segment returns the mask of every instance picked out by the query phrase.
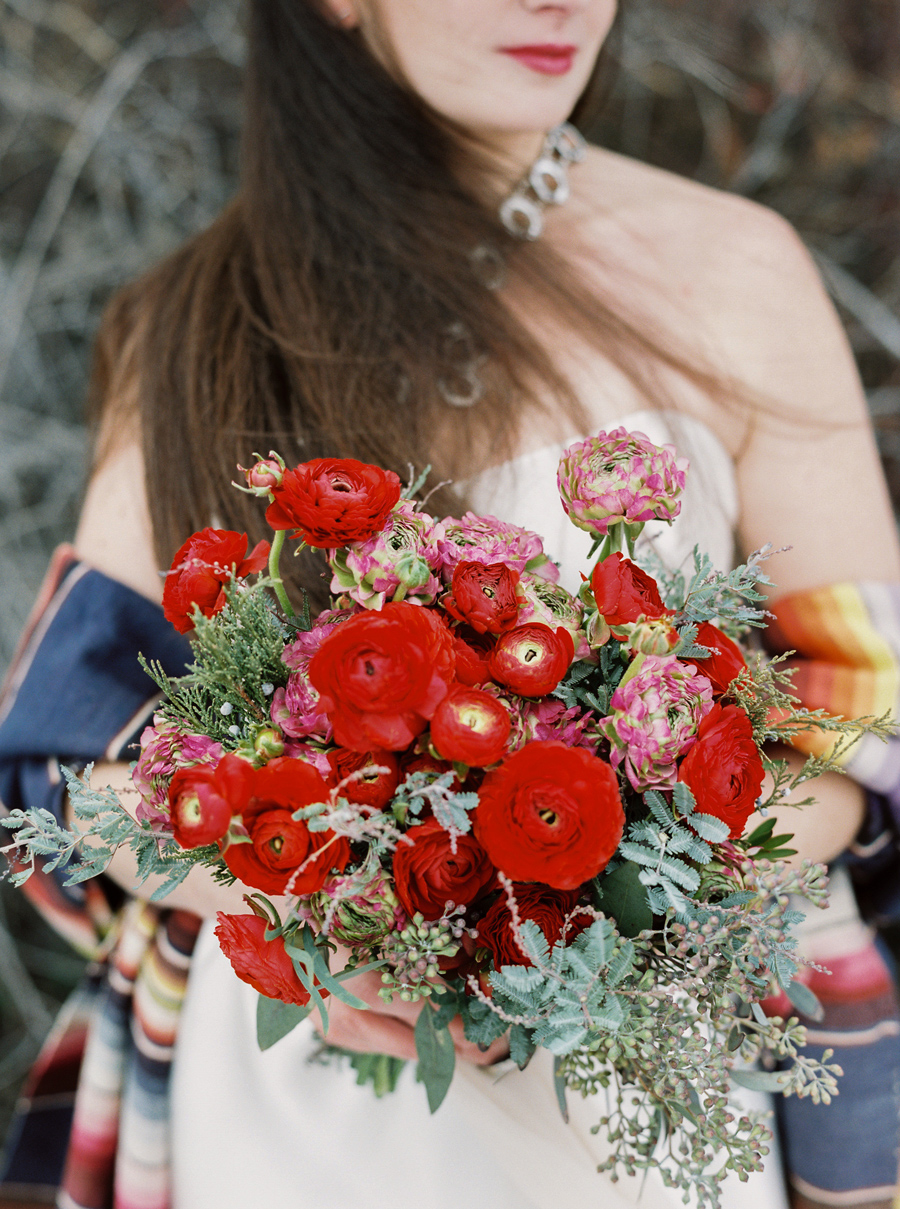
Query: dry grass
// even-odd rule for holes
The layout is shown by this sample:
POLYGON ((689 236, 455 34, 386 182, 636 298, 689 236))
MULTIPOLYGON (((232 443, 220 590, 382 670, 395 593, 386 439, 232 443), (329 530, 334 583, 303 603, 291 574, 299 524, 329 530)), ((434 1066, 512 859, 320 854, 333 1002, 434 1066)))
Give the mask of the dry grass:
MULTIPOLYGON (((101 306, 114 288, 209 221, 235 187, 242 45, 236 0, 0 0, 0 650, 0 669, 7 662, 53 544, 70 536, 84 471, 85 439, 80 419, 89 345, 101 306)), ((764 201, 793 221, 817 256, 844 317, 870 396, 890 480, 900 501, 900 12, 895 0, 628 0, 620 73, 606 114, 594 132, 601 141, 627 153, 764 201)), ((58 999, 77 974, 77 964, 5 889, 0 898, 0 1105, 0 1124, 58 999)))

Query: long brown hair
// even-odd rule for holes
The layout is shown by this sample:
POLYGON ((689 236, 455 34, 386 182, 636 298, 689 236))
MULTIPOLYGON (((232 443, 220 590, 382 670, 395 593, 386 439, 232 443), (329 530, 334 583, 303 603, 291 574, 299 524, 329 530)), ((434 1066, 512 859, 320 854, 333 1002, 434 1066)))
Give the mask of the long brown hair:
MULTIPOLYGON (((358 36, 337 28, 308 0, 251 0, 242 181, 238 197, 211 227, 112 302, 99 337, 94 399, 110 398, 129 334, 157 555, 163 566, 190 531, 215 521, 260 535, 261 507, 228 487, 236 463, 274 446, 290 461, 317 456, 352 456, 406 473, 431 462, 438 480, 477 468, 477 452, 489 449, 494 461, 513 449, 523 415, 552 401, 580 424, 579 403, 546 349, 509 307, 488 276, 501 268, 520 305, 530 298, 646 388, 647 366, 656 359, 685 370, 682 362, 582 283, 546 242, 525 243, 507 235, 492 204, 459 173, 460 141, 424 103, 375 60, 358 36), (453 407, 462 392, 484 390, 473 407, 453 407)), ((447 492, 431 501, 436 511, 460 506, 447 492)), ((581 113, 597 93, 599 69, 582 100, 581 113)))

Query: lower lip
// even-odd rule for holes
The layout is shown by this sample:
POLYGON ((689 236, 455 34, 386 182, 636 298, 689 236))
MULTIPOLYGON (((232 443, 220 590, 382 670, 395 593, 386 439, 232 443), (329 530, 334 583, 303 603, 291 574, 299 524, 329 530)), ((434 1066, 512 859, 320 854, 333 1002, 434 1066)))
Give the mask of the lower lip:
POLYGON ((543 75, 560 76, 568 73, 572 67, 575 54, 574 50, 570 52, 554 54, 545 53, 534 50, 504 50, 503 53, 507 55, 531 70, 543 75))

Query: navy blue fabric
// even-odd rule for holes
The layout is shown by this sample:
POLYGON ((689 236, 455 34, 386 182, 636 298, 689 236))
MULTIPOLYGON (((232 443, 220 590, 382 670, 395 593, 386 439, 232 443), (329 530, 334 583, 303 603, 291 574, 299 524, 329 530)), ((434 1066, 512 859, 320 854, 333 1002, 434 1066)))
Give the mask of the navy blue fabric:
MULTIPOLYGON (((824 1189, 831 1194, 862 1189, 893 1189, 897 1181, 898 1156, 895 1149, 885 1141, 894 1135, 900 1110, 900 1036, 885 1036, 874 1044, 834 1045, 831 1061, 840 1065, 844 1073, 838 1081, 840 1094, 827 1106, 814 1104, 810 1098, 775 1096, 775 1106, 788 1170, 815 1189, 824 1189)), ((821 1060, 826 1047, 810 1044, 803 1049, 804 1056, 821 1060)))
POLYGON ((159 691, 139 665, 138 654, 159 662, 168 675, 182 675, 191 658, 190 643, 167 622, 160 607, 126 586, 92 569, 71 585, 67 574, 56 594, 65 597, 35 650, 24 653, 25 675, 0 726, 0 801, 7 809, 45 807, 57 812, 63 793, 47 762, 52 758, 78 767, 103 757, 110 742, 159 691))

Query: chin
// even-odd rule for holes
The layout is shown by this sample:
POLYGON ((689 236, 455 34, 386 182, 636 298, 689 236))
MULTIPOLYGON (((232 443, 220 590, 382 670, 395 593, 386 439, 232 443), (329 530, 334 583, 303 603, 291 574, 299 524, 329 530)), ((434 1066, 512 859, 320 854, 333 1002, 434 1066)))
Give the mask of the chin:
POLYGON ((523 97, 519 103, 511 104, 507 95, 503 104, 457 114, 454 119, 459 125, 475 134, 483 134, 491 137, 504 136, 516 137, 530 134, 545 133, 569 118, 578 98, 567 96, 551 103, 548 97, 523 97))

